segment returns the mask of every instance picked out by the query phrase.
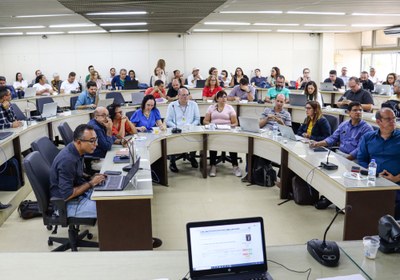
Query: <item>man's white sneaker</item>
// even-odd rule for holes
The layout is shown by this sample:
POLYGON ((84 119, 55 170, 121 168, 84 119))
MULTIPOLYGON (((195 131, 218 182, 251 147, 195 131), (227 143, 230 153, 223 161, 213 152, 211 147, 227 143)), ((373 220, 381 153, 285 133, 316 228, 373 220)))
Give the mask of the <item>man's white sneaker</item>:
POLYGON ((233 169, 233 174, 234 172, 235 176, 240 177, 242 177, 242 173, 241 169, 237 166, 234 166, 233 169))
POLYGON ((209 176, 211 177, 215 177, 216 175, 216 166, 214 165, 212 165, 210 169, 209 176))

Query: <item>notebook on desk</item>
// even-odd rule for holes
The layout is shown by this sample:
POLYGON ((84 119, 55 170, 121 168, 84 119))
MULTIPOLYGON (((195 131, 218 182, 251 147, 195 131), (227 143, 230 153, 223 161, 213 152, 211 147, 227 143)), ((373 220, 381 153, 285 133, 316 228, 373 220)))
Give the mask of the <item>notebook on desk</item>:
POLYGON ((224 220, 197 222, 191 222, 186 225, 190 278, 199 280, 227 279, 272 279, 268 271, 263 219, 259 217, 224 220))
POLYGON ((106 180, 102 184, 95 187, 96 192, 97 191, 120 191, 124 190, 129 183, 135 175, 139 169, 140 163, 140 156, 135 162, 134 164, 126 176, 118 175, 108 175, 106 180))

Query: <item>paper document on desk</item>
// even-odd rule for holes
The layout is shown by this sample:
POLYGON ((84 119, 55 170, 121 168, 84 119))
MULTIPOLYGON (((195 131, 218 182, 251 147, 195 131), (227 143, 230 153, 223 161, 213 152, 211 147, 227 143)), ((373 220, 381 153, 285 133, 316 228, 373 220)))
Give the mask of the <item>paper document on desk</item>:
POLYGON ((367 280, 360 274, 352 274, 354 275, 340 276, 334 277, 322 278, 318 278, 315 280, 367 280))
POLYGON ((231 126, 230 125, 216 124, 216 129, 221 130, 230 130, 231 128, 231 126))
POLYGON ((116 152, 117 157, 118 156, 129 156, 129 150, 128 148, 124 148, 119 150, 116 152))

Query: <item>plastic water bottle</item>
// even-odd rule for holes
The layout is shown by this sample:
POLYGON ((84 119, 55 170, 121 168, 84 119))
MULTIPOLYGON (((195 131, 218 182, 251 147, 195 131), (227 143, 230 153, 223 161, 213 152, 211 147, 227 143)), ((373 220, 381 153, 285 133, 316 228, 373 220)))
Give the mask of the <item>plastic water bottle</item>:
POLYGON ((278 134, 278 127, 277 123, 274 123, 272 128, 273 132, 272 135, 273 133, 273 140, 277 140, 278 134))
POLYGON ((26 106, 25 113, 26 121, 27 125, 30 125, 31 123, 31 114, 29 106, 29 103, 27 103, 27 108, 26 106))
POLYGON ((368 181, 370 181, 374 182, 376 179, 376 175, 377 165, 375 161, 375 159, 371 159, 371 161, 368 166, 368 181))

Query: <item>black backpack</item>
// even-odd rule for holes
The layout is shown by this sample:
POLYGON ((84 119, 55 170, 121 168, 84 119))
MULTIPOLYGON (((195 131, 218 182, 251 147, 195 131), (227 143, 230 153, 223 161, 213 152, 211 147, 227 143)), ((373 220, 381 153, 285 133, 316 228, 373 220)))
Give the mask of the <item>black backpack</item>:
POLYGON ((301 178, 295 175, 292 179, 293 199, 296 204, 301 205, 313 205, 317 202, 319 197, 319 193, 305 181, 301 178))
POLYGON ((18 162, 15 158, 11 158, 6 162, 2 165, 0 167, 0 191, 15 191, 19 189, 22 185, 19 166, 18 162))
POLYGON ((274 186, 277 179, 277 175, 275 170, 274 170, 272 166, 271 161, 265 159, 257 156, 253 156, 253 163, 251 183, 266 187, 270 187, 274 186))
POLYGON ((21 218, 26 219, 31 219, 37 217, 41 217, 42 215, 39 211, 39 209, 38 202, 29 200, 24 200, 19 204, 18 211, 21 218))
POLYGON ((388 108, 392 109, 395 114, 396 118, 399 118, 400 116, 400 111, 399 104, 400 102, 396 100, 389 100, 383 103, 382 102, 381 108, 387 107, 388 108))

